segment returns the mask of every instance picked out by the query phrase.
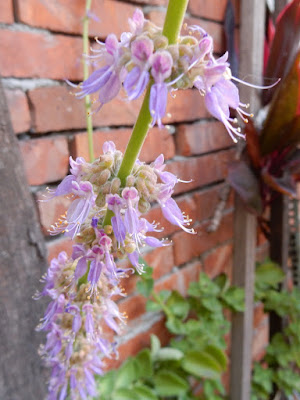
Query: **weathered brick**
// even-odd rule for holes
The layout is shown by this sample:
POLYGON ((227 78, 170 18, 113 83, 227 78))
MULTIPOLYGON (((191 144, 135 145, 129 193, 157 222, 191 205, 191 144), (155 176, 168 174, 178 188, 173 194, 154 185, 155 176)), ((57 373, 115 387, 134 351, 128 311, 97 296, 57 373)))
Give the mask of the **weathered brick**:
MULTIPOLYGON (((163 149, 165 159, 172 158, 175 154, 175 147, 173 135, 171 135, 167 129, 159 129, 155 127, 150 130, 143 147, 139 158, 141 161, 148 162, 153 161, 163 149)), ((128 143, 128 142, 133 129, 115 129, 108 131, 107 130, 101 131, 94 131, 93 135, 94 147, 94 151, 96 158, 102 153, 103 142, 111 140, 116 144, 117 149, 124 152, 128 143)), ((83 133, 76 134, 71 142, 71 153, 73 157, 81 156, 88 160, 89 158, 87 136, 85 132, 83 133)))
MULTIPOLYGON (((82 33, 82 24, 85 13, 85 3, 81 0, 51 0, 49 3, 42 0, 17 0, 18 8, 18 14, 20 21, 29 25, 40 27, 60 32, 64 32, 78 34, 82 33)), ((123 31, 128 31, 127 19, 131 17, 136 7, 128 4, 111 0, 98 0, 92 3, 91 11, 99 20, 90 19, 89 30, 90 36, 96 36, 103 37, 112 32, 119 36, 123 31)))
POLYGON ((26 132, 30 129, 31 121, 30 113, 27 99, 26 95, 23 91, 19 90, 10 90, 6 89, 5 93, 12 123, 15 134, 26 132))
POLYGON ((13 7, 13 0, 6 0, 0 2, 0 22, 10 24, 14 22, 13 7))
MULTIPOLYGON (((223 21, 225 16, 225 12, 227 3, 227 0, 190 0, 189 2, 188 9, 191 14, 216 21, 223 21)), ((236 23, 239 19, 240 9, 240 0, 233 0, 235 11, 236 23)))
MULTIPOLYGON (((86 125, 85 114, 85 109, 83 100, 78 100, 75 96, 70 94, 70 89, 66 86, 53 86, 55 87, 40 88, 29 91, 29 98, 33 106, 34 122, 34 128, 36 132, 42 132, 57 131, 73 129, 84 129, 86 125)), ((120 125, 133 125, 138 113, 138 102, 124 102, 119 99, 115 99, 110 103, 104 106, 97 114, 93 115, 93 122, 94 126, 120 125)))
POLYGON ((198 155, 217 150, 223 149, 232 145, 233 143, 222 123, 215 121, 201 121, 190 125, 179 125, 176 135, 176 146, 177 153, 185 156, 198 155))
POLYGON ((203 261, 204 270, 207 275, 211 278, 213 278, 220 274, 225 272, 229 276, 232 268, 232 244, 226 244, 212 250, 212 252, 205 257, 203 261))
POLYGON ((174 261, 172 245, 168 246, 155 249, 146 254, 143 257, 149 266, 150 265, 153 269, 153 278, 156 280, 170 272, 174 266, 174 261))
MULTIPOLYGON (((200 18, 188 17, 183 20, 189 25, 198 25, 202 27, 213 39, 214 43, 214 51, 217 53, 224 51, 224 31, 222 25, 218 23, 199 19, 200 18)), ((165 16, 166 11, 156 10, 148 12, 147 17, 151 20, 157 25, 162 26, 164 22, 165 16)), ((183 30, 182 34, 187 34, 187 32, 183 30)))
POLYGON ((49 235, 48 229, 50 229, 51 225, 58 221, 58 219, 68 208, 71 202, 69 198, 63 196, 55 197, 49 201, 44 201, 47 195, 47 191, 39 191, 36 196, 38 207, 41 226, 44 234, 49 235))
MULTIPOLYGON (((75 129, 84 129, 86 125, 85 116, 85 108, 82 100, 78 100, 75 96, 70 94, 70 89, 65 86, 56 86, 41 88, 29 91, 29 98, 32 104, 34 117, 33 126, 34 130, 39 133, 75 129)), ((192 121, 209 116, 204 105, 203 97, 200 96, 197 90, 188 90, 184 91, 179 91, 175 98, 169 96, 167 114, 163 121, 166 125, 175 122, 192 121)), ((97 113, 93 115, 93 121, 94 127, 126 125, 133 125, 137 117, 141 103, 141 99, 131 102, 124 101, 119 98, 116 98, 106 105, 97 113)))
POLYGON ((82 42, 80 38, 68 37, 61 35, 14 31, 4 29, 0 31, 0 68, 2 76, 7 77, 15 77, 24 78, 33 77, 40 78, 63 79, 80 80, 82 77, 82 67, 80 62, 80 58, 82 53, 82 42))
POLYGON ((206 231, 207 223, 200 224, 199 226, 195 227, 197 234, 193 235, 189 235, 184 232, 177 232, 173 235, 172 239, 174 243, 174 255, 175 265, 181 265, 187 262, 196 257, 198 257, 204 252, 232 238, 232 214, 229 214, 224 217, 217 232, 209 233, 206 231))
POLYGON ((48 262, 49 262, 54 258, 56 258, 61 251, 65 251, 70 257, 72 250, 72 242, 70 238, 66 237, 60 237, 52 241, 46 243, 48 254, 48 262))
POLYGON ((255 361, 259 361, 265 354, 265 350, 269 340, 269 326, 267 318, 262 321, 262 323, 255 329, 254 334, 252 346, 252 359, 255 361))
POLYGON ((27 179, 30 185, 38 185, 61 180, 66 174, 68 170, 68 151, 67 138, 55 136, 57 137, 50 137, 20 142, 21 150, 23 157, 27 179))
POLYGON ((167 170, 171 172, 180 178, 187 181, 193 178, 193 181, 189 183, 178 183, 175 188, 175 192, 176 194, 184 192, 218 181, 224 179, 226 175, 228 162, 233 158, 233 151, 227 150, 220 152, 202 156, 168 163, 167 170))

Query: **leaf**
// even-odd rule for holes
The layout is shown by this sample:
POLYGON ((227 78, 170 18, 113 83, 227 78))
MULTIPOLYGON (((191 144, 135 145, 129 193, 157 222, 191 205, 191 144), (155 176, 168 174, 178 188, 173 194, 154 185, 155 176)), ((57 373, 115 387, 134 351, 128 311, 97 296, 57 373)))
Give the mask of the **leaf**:
POLYGON ((136 380, 142 377, 148 377, 152 375, 153 371, 151 356, 150 351, 149 349, 145 349, 138 353, 139 354, 135 357, 136 371, 136 380))
POLYGON ((280 283, 284 280, 285 276, 285 275, 282 269, 276 264, 269 260, 268 260, 263 263, 257 266, 255 274, 255 287, 263 289, 273 288, 277 288, 278 284, 280 283))
POLYGON ((147 297, 149 297, 151 293, 154 286, 154 281, 152 278, 148 278, 148 279, 139 280, 137 283, 136 287, 138 292, 144 296, 147 297))
POLYGON ((245 293, 244 289, 236 287, 231 287, 223 294, 222 298, 225 303, 228 307, 234 311, 239 312, 240 312, 244 311, 245 305, 245 293))
POLYGON ((156 335, 152 334, 150 339, 151 343, 151 356, 153 359, 157 356, 156 355, 160 349, 161 348, 161 344, 159 339, 156 335))
POLYGON ((134 392, 134 390, 130 389, 124 387, 116 390, 113 395, 113 400, 140 400, 140 399, 137 393, 134 392))
POLYGON ((220 289, 221 293, 221 294, 227 291, 230 286, 230 282, 228 276, 224 273, 223 273, 219 275, 214 279, 215 284, 217 284, 220 289))
POLYGON ((182 361, 182 366, 185 371, 199 378, 215 379, 219 379, 222 371, 222 369, 219 364, 211 355, 203 351, 191 351, 187 353, 182 361))
POLYGON ((169 331, 174 334, 180 335, 182 334, 186 334, 186 329, 185 325, 187 324, 183 324, 182 321, 181 321, 176 318, 169 318, 166 323, 166 326, 169 331))
POLYGON ((147 300, 146 306, 146 310, 150 312, 154 312, 161 311, 162 309, 161 305, 160 304, 156 302, 151 300, 147 300))
POLYGON ((155 359, 157 361, 177 361, 182 359, 184 355, 184 353, 183 352, 177 349, 169 347, 163 347, 165 348, 161 348, 157 353, 155 359))
POLYGON ((262 203, 260 189, 258 180, 254 174, 244 160, 231 162, 228 169, 228 179, 229 183, 242 199, 249 211, 253 212, 259 216, 262 212, 262 203))
POLYGON ((259 136, 257 131, 252 120, 249 120, 245 127, 247 154, 248 154, 252 164, 255 169, 259 169, 261 164, 261 154, 260 149, 259 136))
POLYGON ((187 301, 181 296, 179 292, 175 291, 173 291, 169 298, 167 300, 166 305, 171 311, 175 316, 181 319, 185 319, 187 317, 189 310, 189 305, 187 301))
POLYGON ((210 345, 205 348, 205 353, 209 354, 219 365, 222 370, 226 370, 227 364, 227 357, 224 351, 218 347, 213 345, 210 345))
POLYGON ((115 381, 116 371, 109 371, 103 376, 97 377, 98 387, 99 387, 99 391, 102 397, 100 398, 105 397, 111 395, 112 392, 114 388, 115 381))
POLYGON ((293 198, 297 198, 297 190, 296 183, 292 176, 287 172, 286 171, 282 177, 277 177, 272 175, 265 169, 263 169, 261 175, 264 182, 272 189, 278 192, 289 196, 293 198))
POLYGON ((189 388, 189 384, 185 380, 175 373, 171 371, 167 370, 160 370, 154 377, 154 383, 156 392, 160 396, 177 396, 186 392, 189 388))
POLYGON ((152 390, 148 387, 144 385, 137 385, 133 387, 133 390, 136 395, 137 395, 139 400, 158 400, 158 398, 154 392, 153 390, 152 390))
POLYGON ((135 360, 132 358, 130 358, 121 366, 117 372, 116 378, 115 381, 115 387, 117 388, 121 388, 126 387, 130 384, 135 380, 136 380, 136 376, 137 372, 135 360))
POLYGON ((294 62, 287 76, 281 83, 271 103, 269 112, 263 127, 260 138, 260 142, 262 155, 266 155, 277 149, 281 150, 291 145, 295 146, 300 141, 300 96, 299 92, 300 82, 300 51, 296 57, 294 62))
MULTIPOLYGON (((264 84, 269 84, 271 79, 278 79, 279 77, 284 78, 289 70, 297 52, 299 51, 300 35, 300 0, 295 0, 285 7, 277 21, 275 34, 271 48, 268 63, 264 75, 267 79, 264 84)), ((274 92, 276 91, 276 87, 265 91, 263 93, 264 104, 267 104, 273 96, 274 92)))

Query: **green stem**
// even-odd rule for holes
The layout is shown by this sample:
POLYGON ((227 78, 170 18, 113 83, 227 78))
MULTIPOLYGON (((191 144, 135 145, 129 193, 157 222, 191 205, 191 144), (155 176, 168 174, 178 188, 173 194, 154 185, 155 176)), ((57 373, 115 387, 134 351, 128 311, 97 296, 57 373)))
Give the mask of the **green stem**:
POLYGON ((164 312, 168 318, 172 318, 172 313, 170 311, 160 298, 156 293, 154 290, 152 290, 151 295, 154 299, 161 307, 164 312))
MULTIPOLYGON (((90 162, 94 162, 94 156, 93 133, 93 128, 91 112, 91 103, 90 96, 86 96, 85 99, 86 122, 87 128, 88 143, 89 155, 90 162)), ((83 36, 82 34, 83 42, 83 53, 87 56, 89 53, 89 49, 90 45, 89 40, 89 21, 88 12, 90 11, 91 7, 92 0, 86 0, 85 14, 83 22, 83 36)), ((87 63, 83 60, 83 79, 86 80, 89 76, 89 67, 87 63)))
MULTIPOLYGON (((152 82, 150 82, 139 114, 130 139, 125 152, 124 156, 118 175, 121 181, 123 187, 126 183, 126 178, 131 172, 147 135, 152 118, 149 109, 149 99, 152 82)), ((188 4, 188 0, 170 0, 169 2, 163 29, 163 33, 168 39, 170 44, 176 43, 178 36, 180 32, 185 12, 188 4)), ((110 224, 111 217, 114 215, 109 210, 105 216, 104 225, 110 224)))

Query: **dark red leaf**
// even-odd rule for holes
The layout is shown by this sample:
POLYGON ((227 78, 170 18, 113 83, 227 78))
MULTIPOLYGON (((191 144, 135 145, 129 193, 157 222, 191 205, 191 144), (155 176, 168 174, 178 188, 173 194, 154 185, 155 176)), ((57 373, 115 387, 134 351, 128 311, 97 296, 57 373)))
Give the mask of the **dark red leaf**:
POLYGON ((295 198, 297 197, 296 186, 295 180, 293 179, 292 175, 288 173, 284 174, 284 176, 279 178, 272 175, 266 170, 262 171, 262 175, 261 175, 264 182, 266 184, 272 189, 276 191, 289 196, 295 198))
POLYGON ((242 160, 243 161, 235 161, 231 163, 228 168, 228 180, 230 184, 242 199, 249 211, 253 212, 257 215, 261 214, 263 209, 260 191, 259 183, 254 173, 249 167, 246 162, 242 160))
POLYGON ((300 140, 300 116, 297 116, 299 109, 300 83, 300 51, 296 57, 288 74, 279 87, 272 101, 268 115, 261 133, 260 142, 262 155, 268 154, 279 148, 282 149, 289 146, 297 144, 300 140))
MULTIPOLYGON (((265 73, 265 84, 267 85, 274 80, 280 78, 284 78, 290 69, 293 61, 300 48, 300 0, 294 0, 284 8, 277 21, 275 34, 271 49, 269 58, 265 73)), ((270 102, 277 88, 275 87, 267 91, 263 91, 263 101, 264 105, 270 102)))
POLYGON ((259 169, 261 165, 261 159, 260 146, 258 133, 251 119, 246 125, 245 129, 246 139, 246 146, 249 157, 254 168, 259 169))

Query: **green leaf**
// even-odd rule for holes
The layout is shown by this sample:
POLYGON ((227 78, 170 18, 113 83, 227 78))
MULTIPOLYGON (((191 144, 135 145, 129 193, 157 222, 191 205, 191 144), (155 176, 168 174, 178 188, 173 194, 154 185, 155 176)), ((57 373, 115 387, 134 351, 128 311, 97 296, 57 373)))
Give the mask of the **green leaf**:
POLYGON ((219 365, 222 370, 226 370, 227 364, 227 357, 224 351, 218 347, 213 345, 210 345, 205 348, 205 353, 209 354, 219 365))
POLYGON ((134 390, 126 388, 120 388, 115 391, 113 395, 113 400, 140 400, 139 396, 138 395, 134 390))
POLYGON ((135 378, 136 380, 142 377, 149 377, 153 374, 153 370, 150 351, 149 349, 145 349, 138 353, 138 354, 135 358, 135 366, 136 374, 135 378))
POLYGON ((186 334, 186 324, 183 324, 182 321, 179 320, 175 318, 169 318, 166 323, 166 326, 167 328, 171 333, 180 335, 182 334, 186 334))
POLYGON ((216 296, 220 293, 220 289, 217 284, 212 281, 205 273, 201 272, 200 274, 198 283, 201 294, 204 295, 216 296))
POLYGON ((173 291, 170 296, 167 300, 166 304, 167 306, 175 316, 181 319, 185 319, 187 317, 189 310, 189 305, 187 300, 182 296, 181 296, 179 292, 175 291, 173 291))
POLYGON ((225 302, 226 306, 233 310, 233 311, 240 312, 244 311, 245 305, 245 294, 244 289, 236 287, 230 287, 222 296, 223 301, 225 302))
POLYGON ((133 388, 134 393, 137 395, 139 400, 159 400, 154 391, 149 388, 148 386, 142 385, 138 384, 140 385, 135 385, 133 388))
POLYGON ((230 281, 228 277, 229 276, 224 273, 223 273, 219 275, 214 279, 215 284, 220 288, 221 293, 223 293, 227 291, 229 289, 230 285, 230 281))
POLYGON ((154 377, 154 381, 155 389, 159 396, 177 396, 184 393, 189 389, 189 385, 185 380, 175 373, 171 371, 167 370, 160 370, 154 377))
POLYGON ((153 359, 157 356, 156 355, 160 349, 161 348, 161 344, 159 339, 156 335, 152 334, 151 335, 151 339, 150 337, 151 343, 151 356, 153 359))
POLYGON ((209 354, 203 351, 191 351, 187 353, 182 361, 182 366, 185 371, 199 378, 216 379, 220 379, 222 369, 217 361, 209 354))
POLYGON ((178 349, 173 348, 169 347, 163 347, 165 348, 161 348, 156 354, 156 356, 155 360, 160 361, 175 361, 183 359, 184 353, 178 349))
POLYGON ((101 376, 97 377, 97 379, 99 391, 102 397, 110 396, 114 388, 115 381, 116 371, 109 371, 103 376, 101 376))
POLYGON ((154 301, 150 300, 148 300, 146 304, 146 310, 149 312, 154 312, 161 311, 162 309, 161 305, 158 303, 154 301))
POLYGON ((117 388, 128 387, 128 385, 132 383, 136 378, 137 371, 136 367, 136 363, 134 359, 133 358, 129 358, 119 369, 117 372, 117 375, 115 381, 115 387, 117 388))
POLYGON ((154 286, 154 280, 150 278, 149 279, 145 279, 141 280, 138 281, 136 287, 138 292, 144 296, 147 297, 149 297, 151 293, 154 286))
POLYGON ((255 274, 255 284, 258 288, 267 289, 268 287, 277 288, 278 284, 282 282, 284 280, 285 276, 285 275, 281 268, 276 264, 269 260, 268 260, 263 263, 257 266, 255 274))

